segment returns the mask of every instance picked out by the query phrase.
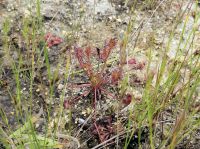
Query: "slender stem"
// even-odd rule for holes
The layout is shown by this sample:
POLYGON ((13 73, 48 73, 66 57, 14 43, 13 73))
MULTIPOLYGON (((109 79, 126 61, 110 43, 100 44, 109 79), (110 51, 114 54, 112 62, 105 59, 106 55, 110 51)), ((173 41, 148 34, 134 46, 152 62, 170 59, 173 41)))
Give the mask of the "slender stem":
POLYGON ((116 98, 116 96, 111 93, 107 91, 103 88, 101 88, 101 92, 102 91, 107 94, 107 95, 113 97, 111 98, 116 98))
POLYGON ((96 124, 96 121, 94 124, 96 129, 99 136, 99 138, 102 144, 103 141, 100 134, 99 130, 96 124))
POLYGON ((84 87, 90 87, 92 85, 90 83, 86 83, 86 84, 77 85, 73 85, 73 87, 79 88, 84 87))
POLYGON ((73 99, 72 102, 73 103, 77 102, 78 100, 84 96, 86 96, 92 91, 90 90, 88 91, 86 91, 81 95, 73 99))

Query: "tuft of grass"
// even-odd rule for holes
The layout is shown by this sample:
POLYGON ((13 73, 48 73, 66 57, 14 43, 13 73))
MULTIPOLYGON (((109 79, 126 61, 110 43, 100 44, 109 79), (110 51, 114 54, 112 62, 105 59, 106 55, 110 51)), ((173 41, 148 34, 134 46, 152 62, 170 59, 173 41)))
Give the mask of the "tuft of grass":
MULTIPOLYGON (((185 29, 187 24, 190 10, 190 5, 182 12, 178 13, 177 17, 177 21, 175 21, 173 29, 169 37, 167 47, 163 50, 164 52, 161 62, 160 67, 158 67, 157 77, 156 80, 155 85, 152 89, 152 84, 153 78, 152 74, 149 70, 149 65, 150 67, 152 59, 151 57, 152 51, 149 47, 149 55, 147 72, 148 76, 143 94, 142 101, 139 105, 135 105, 136 108, 134 112, 129 112, 139 118, 137 120, 139 130, 138 135, 139 139, 138 140, 139 148, 142 148, 142 145, 140 141, 142 136, 141 135, 142 128, 145 124, 147 122, 149 130, 149 145, 151 149, 155 148, 155 137, 156 139, 155 132, 157 125, 157 121, 160 116, 164 111, 172 106, 175 106, 175 111, 178 111, 172 116, 178 117, 173 129, 169 133, 166 137, 167 139, 161 140, 161 144, 158 148, 162 148, 169 142, 168 148, 175 148, 178 142, 185 137, 184 132, 185 128, 194 130, 199 122, 193 119, 194 113, 197 114, 195 110, 191 112, 188 111, 189 107, 192 107, 192 102, 188 103, 190 101, 192 101, 195 91, 199 85, 199 74, 200 72, 196 70, 199 69, 199 60, 195 60, 195 61, 190 58, 194 56, 188 54, 191 49, 195 35, 196 29, 195 27, 199 16, 196 16, 194 24, 192 29, 187 38, 183 40, 183 37, 186 33, 185 29), (182 15, 186 15, 186 18, 179 40, 176 50, 176 55, 172 63, 169 60, 167 53, 170 49, 171 42, 174 38, 174 34, 178 24, 179 24, 182 15), (190 70, 191 76, 181 88, 181 89, 177 91, 175 95, 174 94, 175 89, 178 85, 181 79, 182 74, 181 69, 185 69, 185 65, 189 62, 191 64, 197 64, 190 70), (193 125, 188 126, 188 119, 192 120, 196 124, 193 129, 193 125), (180 45, 184 45, 184 48, 180 50, 180 45), (137 114, 142 112, 141 116, 137 114), (186 52, 186 54, 183 53, 184 49, 186 52), (142 109, 138 107, 146 107, 142 109), (182 110, 179 115, 179 110, 182 110), (195 75, 194 73, 193 69, 195 70, 195 75), (192 91, 190 90, 192 85, 192 91), (181 102, 177 102, 178 99, 181 102), (185 104, 180 104, 182 102, 185 104)), ((134 127, 130 136, 128 132, 126 142, 123 148, 127 148, 130 141, 135 131, 134 127)), ((134 122, 129 118, 128 125, 128 129, 130 129, 131 124, 134 125, 134 122)))

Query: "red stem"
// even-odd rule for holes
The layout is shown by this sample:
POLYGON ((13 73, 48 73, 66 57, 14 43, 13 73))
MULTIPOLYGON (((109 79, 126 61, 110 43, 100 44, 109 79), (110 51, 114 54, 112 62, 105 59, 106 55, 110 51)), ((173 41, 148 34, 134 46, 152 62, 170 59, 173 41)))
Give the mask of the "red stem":
POLYGON ((103 141, 100 134, 98 127, 96 124, 96 120, 94 123, 94 124, 98 134, 99 138, 102 144, 103 141))
POLYGON ((70 102, 72 103, 79 101, 78 100, 84 96, 87 96, 91 91, 90 89, 89 91, 85 91, 83 94, 75 98, 70 102))
POLYGON ((101 91, 105 92, 105 93, 113 98, 116 98, 116 96, 111 93, 110 93, 104 89, 102 88, 101 87, 101 91))
POLYGON ((90 83, 86 83, 86 84, 77 85, 73 85, 73 87, 79 88, 84 87, 88 87, 92 85, 90 83))

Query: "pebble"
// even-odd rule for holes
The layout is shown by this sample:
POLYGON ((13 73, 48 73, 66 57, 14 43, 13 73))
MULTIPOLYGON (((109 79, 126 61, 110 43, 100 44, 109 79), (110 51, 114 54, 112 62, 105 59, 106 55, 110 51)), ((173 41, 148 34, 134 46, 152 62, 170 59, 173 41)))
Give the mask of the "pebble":
POLYGON ((47 104, 50 104, 51 103, 49 99, 45 100, 47 104))
POLYGON ((79 120, 79 118, 75 118, 75 124, 77 124, 79 120))
POLYGON ((48 94, 48 92, 43 93, 47 96, 48 94))
POLYGON ((82 115, 86 116, 87 111, 83 110, 85 111, 82 111, 82 115))
POLYGON ((58 86, 58 90, 62 90, 64 87, 64 85, 63 84, 59 84, 58 86))
POLYGON ((115 20, 119 23, 121 23, 123 21, 119 18, 118 18, 115 20))
POLYGON ((38 127, 40 126, 37 122, 35 126, 36 128, 40 128, 38 127))
POLYGON ((91 108, 87 108, 86 110, 88 115, 89 114, 92 112, 91 108))
POLYGON ((39 87, 36 91, 36 92, 40 92, 40 91, 39 87))
POLYGON ((78 119, 79 124, 84 124, 85 122, 85 120, 81 118, 78 119))
POLYGON ((116 17, 114 16, 109 16, 108 19, 110 21, 114 21, 112 22, 116 21, 116 17))

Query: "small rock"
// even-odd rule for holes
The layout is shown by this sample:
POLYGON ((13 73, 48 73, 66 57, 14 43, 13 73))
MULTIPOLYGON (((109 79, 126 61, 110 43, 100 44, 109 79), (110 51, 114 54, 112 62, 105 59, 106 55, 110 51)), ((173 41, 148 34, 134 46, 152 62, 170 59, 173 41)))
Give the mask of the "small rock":
POLYGON ((36 92, 40 92, 40 91, 39 87, 36 91, 36 92))
POLYGON ((87 111, 83 110, 85 111, 82 111, 82 115, 86 116, 87 111))
POLYGON ((115 20, 119 23, 121 23, 123 21, 119 18, 118 18, 115 20))
POLYGON ((63 84, 59 84, 58 86, 58 90, 62 90, 64 87, 64 85, 63 84))
POLYGON ((89 114, 92 112, 91 108, 87 108, 86 110, 88 115, 89 114))
POLYGON ((85 120, 81 118, 78 119, 79 124, 84 124, 85 122, 85 120))
POLYGON ((47 96, 48 94, 48 92, 43 93, 47 96))
POLYGON ((36 128, 40 128, 38 127, 40 126, 37 122, 35 126, 36 128))

